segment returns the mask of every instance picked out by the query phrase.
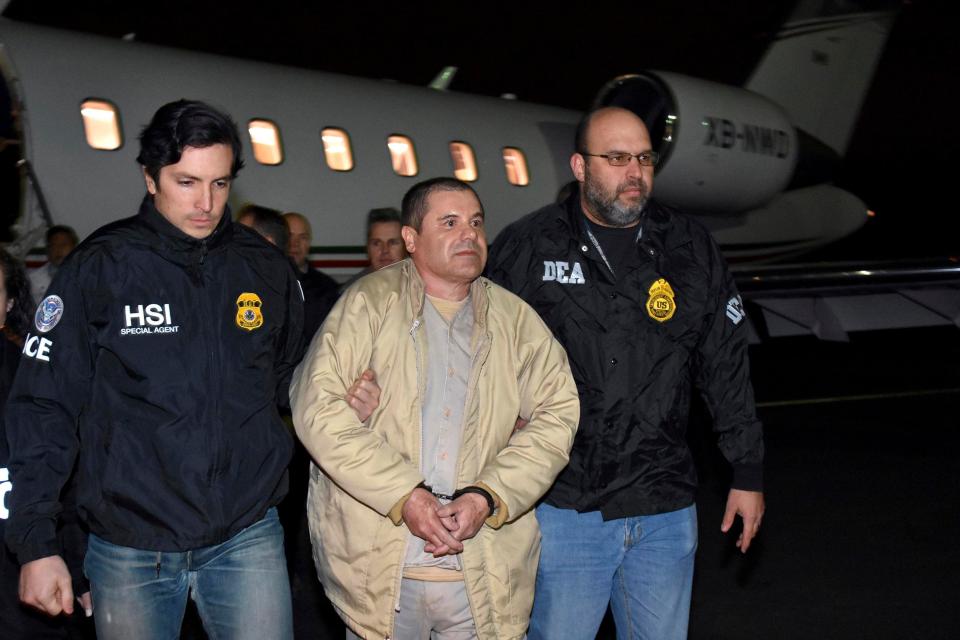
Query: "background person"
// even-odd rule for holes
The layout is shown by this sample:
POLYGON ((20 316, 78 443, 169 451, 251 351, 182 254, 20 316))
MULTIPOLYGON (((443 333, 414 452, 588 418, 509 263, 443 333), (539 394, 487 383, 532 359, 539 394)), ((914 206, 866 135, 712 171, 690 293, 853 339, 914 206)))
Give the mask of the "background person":
POLYGON ((78 238, 76 233, 71 227, 64 225, 53 225, 46 231, 45 238, 47 262, 43 265, 28 271, 28 276, 30 280, 31 293, 34 300, 40 300, 45 297, 46 291, 60 266, 66 258, 78 244, 78 238))
POLYGON ((236 218, 237 222, 256 231, 269 242, 285 253, 289 245, 289 231, 284 218, 277 210, 253 204, 248 204, 241 209, 236 218))
POLYGON ((406 257, 407 253, 401 233, 401 223, 400 212, 393 207, 372 209, 368 214, 367 221, 367 236, 366 249, 370 264, 370 271, 375 271, 399 261, 406 257))
POLYGON ((393 208, 378 208, 370 210, 367 219, 366 252, 370 265, 356 274, 341 286, 341 292, 358 279, 364 276, 405 258, 407 254, 401 234, 401 221, 399 211, 393 208))
POLYGON ((297 268, 297 277, 304 292, 305 308, 304 334, 307 342, 309 342, 334 304, 339 293, 339 285, 334 279, 310 265, 309 256, 312 240, 312 228, 306 217, 298 213, 290 212, 283 215, 289 231, 288 253, 297 268))
MULTIPOLYGON (((4 250, 0 249, 0 342, 0 411, 4 407, 19 363, 23 340, 31 320, 30 314, 34 308, 30 293, 29 281, 21 263, 4 250)), ((89 631, 84 623, 75 619, 69 622, 62 618, 51 618, 21 604, 19 597, 19 579, 20 567, 14 555, 4 545, 0 552, 0 619, 4 638, 11 640, 59 639, 80 636, 89 631)), ((82 561, 86 537, 77 520, 75 508, 64 514, 58 534, 67 552, 74 593, 81 594, 80 603, 84 611, 75 613, 73 617, 93 615, 88 583, 82 574, 82 561)), ((13 489, 7 466, 9 455, 4 418, 0 413, 0 540, 5 532, 5 524, 9 514, 10 494, 13 489)))

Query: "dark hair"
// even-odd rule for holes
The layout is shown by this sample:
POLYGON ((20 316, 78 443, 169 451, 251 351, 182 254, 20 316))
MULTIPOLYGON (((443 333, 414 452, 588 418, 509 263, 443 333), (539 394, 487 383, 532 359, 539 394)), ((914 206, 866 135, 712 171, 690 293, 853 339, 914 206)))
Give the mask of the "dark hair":
POLYGON ((3 282, 8 300, 13 300, 14 304, 7 316, 5 325, 11 332, 20 337, 24 336, 30 324, 31 317, 34 311, 34 304, 30 291, 30 287, 23 264, 4 249, 0 249, 0 269, 3 275, 3 282))
POLYGON ((371 228, 376 224, 385 223, 401 223, 400 212, 395 208, 389 206, 384 208, 376 208, 369 210, 367 218, 366 235, 369 238, 371 228))
POLYGON ((46 243, 49 244, 54 235, 61 234, 61 233, 69 236, 75 245, 79 244, 79 239, 76 232, 72 227, 65 225, 53 225, 47 229, 45 236, 46 243))
POLYGON ((203 148, 218 144, 225 144, 231 147, 233 154, 231 177, 235 177, 243 165, 241 144, 236 124, 229 116, 202 102, 196 101, 181 100, 163 105, 154 115, 151 121, 142 131, 139 138, 141 147, 137 160, 155 182, 159 182, 160 168, 179 162, 185 147, 203 148))
POLYGON ((282 215, 278 210, 254 204, 247 204, 237 213, 237 221, 246 216, 252 217, 252 228, 266 238, 270 240, 277 246, 286 253, 289 242, 289 229, 282 215))
POLYGON ((439 177, 417 183, 407 191, 403 198, 401 208, 401 221, 402 225, 411 227, 420 233, 423 219, 427 211, 427 202, 430 195, 437 191, 468 191, 480 200, 474 189, 467 183, 455 178, 447 177, 439 177))

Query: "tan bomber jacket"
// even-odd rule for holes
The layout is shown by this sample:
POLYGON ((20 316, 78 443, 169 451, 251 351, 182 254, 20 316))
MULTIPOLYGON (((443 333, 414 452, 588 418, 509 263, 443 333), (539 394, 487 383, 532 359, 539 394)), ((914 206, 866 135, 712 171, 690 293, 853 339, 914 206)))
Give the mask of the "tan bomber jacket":
MULTIPOLYGON (((315 557, 327 595, 356 633, 367 639, 391 637, 408 531, 387 517, 391 509, 423 479, 419 470, 421 411, 425 349, 421 314, 425 298, 423 282, 409 259, 362 278, 344 293, 313 340, 293 379, 291 398, 296 432, 320 467, 311 470, 308 512, 315 557), (362 424, 344 399, 347 389, 368 367, 374 370, 382 390, 379 408, 362 424)), ((478 348, 471 372, 458 470, 458 487, 481 482, 495 492, 504 506, 467 542, 462 557, 467 592, 480 639, 522 638, 528 625, 539 553, 540 533, 532 508, 567 462, 579 417, 579 401, 566 354, 534 310, 515 295, 481 277, 470 286, 478 348), (518 415, 530 421, 521 430, 513 430, 518 415)))

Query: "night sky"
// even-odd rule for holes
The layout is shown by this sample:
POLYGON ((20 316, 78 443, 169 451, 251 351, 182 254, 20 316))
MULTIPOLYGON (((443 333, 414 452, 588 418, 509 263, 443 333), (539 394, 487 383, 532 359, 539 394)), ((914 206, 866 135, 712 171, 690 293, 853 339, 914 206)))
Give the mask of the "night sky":
MULTIPOLYGON (((447 64, 461 68, 450 90, 496 96, 510 92, 522 100, 585 110, 597 90, 613 76, 649 69, 668 70, 731 84, 743 84, 771 37, 792 10, 794 1, 650 1, 581 3, 579 13, 559 13, 555 4, 491 3, 446 3, 430 10, 405 4, 360 3, 334 8, 316 3, 273 1, 256 10, 221 2, 105 2, 53 2, 46 0, 13 0, 4 14, 10 18, 118 37, 132 32, 141 41, 425 86, 447 64)), ((960 254, 960 214, 948 195, 960 146, 960 120, 952 93, 960 67, 955 31, 948 2, 916 0, 902 4, 836 183, 860 196, 879 215, 860 232, 812 256, 818 259, 887 259, 960 254)), ((867 2, 866 7, 890 6, 891 2, 867 2)))

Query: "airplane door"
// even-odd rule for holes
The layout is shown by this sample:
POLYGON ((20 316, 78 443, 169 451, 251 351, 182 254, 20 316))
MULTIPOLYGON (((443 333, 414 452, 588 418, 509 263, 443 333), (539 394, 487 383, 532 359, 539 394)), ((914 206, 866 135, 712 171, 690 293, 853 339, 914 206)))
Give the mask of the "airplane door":
POLYGON ((21 210, 23 185, 19 162, 24 152, 19 117, 18 101, 11 90, 7 80, 8 65, 0 59, 0 242, 8 242, 13 239, 11 228, 18 217, 21 210))

